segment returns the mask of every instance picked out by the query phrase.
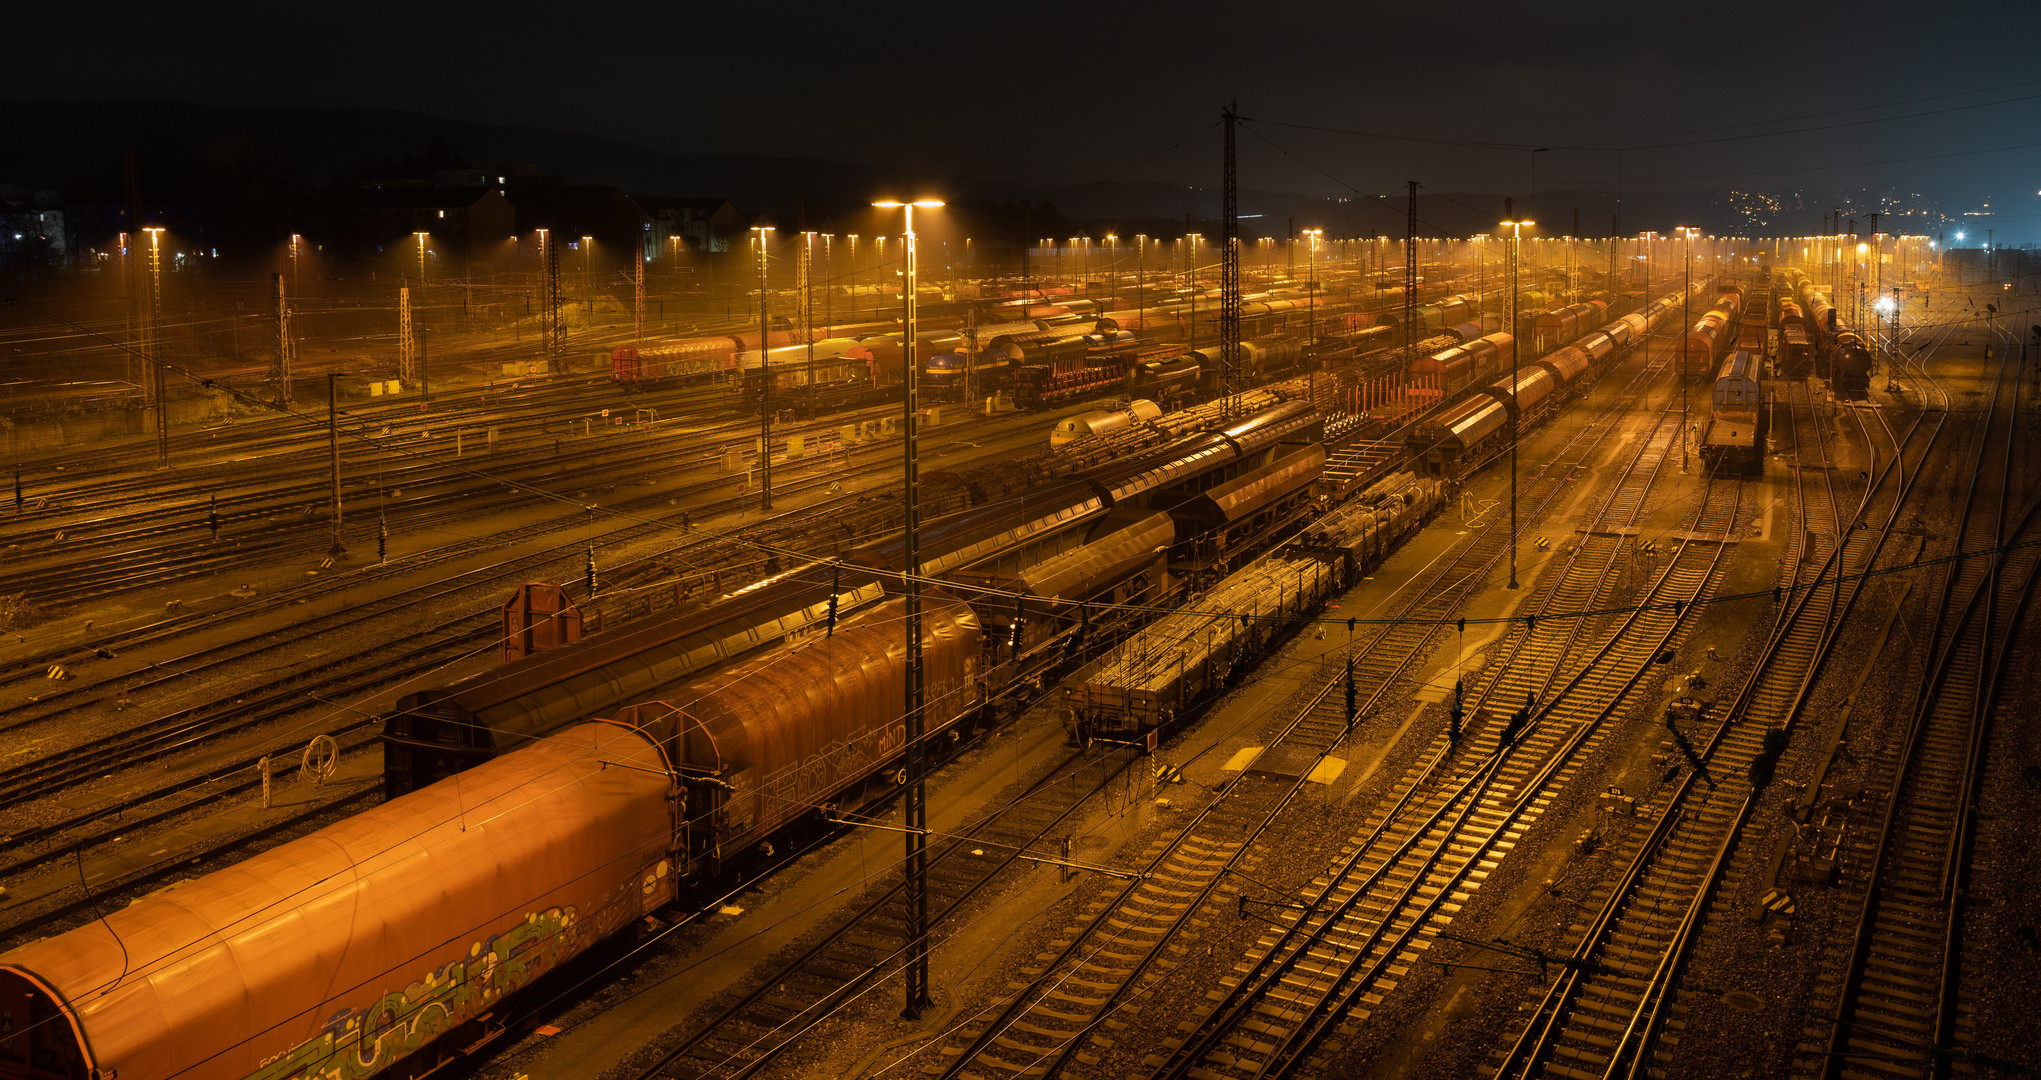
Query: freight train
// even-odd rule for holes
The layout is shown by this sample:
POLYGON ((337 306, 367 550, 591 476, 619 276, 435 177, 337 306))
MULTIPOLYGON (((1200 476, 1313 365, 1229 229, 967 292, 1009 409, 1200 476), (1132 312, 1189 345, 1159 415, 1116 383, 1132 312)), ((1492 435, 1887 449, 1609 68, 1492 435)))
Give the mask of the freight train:
POLYGON ((1326 599, 1364 576, 1437 510, 1444 498, 1444 484, 1401 473, 1382 479, 1317 522, 1274 556, 1231 575, 1199 597, 1194 605, 1156 620, 1067 681, 1061 689, 1063 725, 1073 741, 1084 746, 1097 739, 1136 744, 1187 716, 1236 682, 1239 673, 1271 649, 1286 633, 1320 611, 1326 599))
POLYGON ((1608 303, 1604 300, 1595 300, 1574 304, 1537 314, 1533 319, 1533 350, 1541 355, 1565 345, 1606 322, 1608 303))
POLYGON ((1577 342, 1517 370, 1514 380, 1507 372, 1460 403, 1447 406, 1413 427, 1407 446, 1420 474, 1450 479, 1465 478, 1507 442, 1514 417, 1519 428, 1536 422, 1556 404, 1587 386, 1619 350, 1639 342, 1665 319, 1678 316, 1685 294, 1676 292, 1652 303, 1644 309, 1608 323, 1577 342))
MULTIPOLYGON (((740 355, 748 351, 755 357, 761 336, 753 329, 730 334, 671 339, 616 347, 609 356, 612 381, 623 387, 637 389, 676 382, 701 381, 737 371, 740 355)), ((894 321, 841 324, 813 330, 812 340, 848 339, 854 341, 866 336, 890 332, 898 328, 894 321)), ((806 342, 801 334, 787 330, 773 330, 763 337, 768 350, 806 342)))
POLYGON ((1781 377, 1792 379, 1805 379, 1814 373, 1816 343, 1819 339, 1818 332, 1812 328, 1810 320, 1798 302, 1789 300, 1778 304, 1778 317, 1779 343, 1776 366, 1781 377))
POLYGON ((1687 330, 1681 345, 1681 375, 1688 383, 1699 383, 1712 379, 1723 356, 1735 346, 1740 329, 1745 290, 1739 283, 1722 286, 1713 305, 1687 330))
MULTIPOLYGON (((1811 279, 1797 270, 1790 273, 1800 301, 1797 307, 1802 313, 1798 321, 1805 331, 1814 376, 1829 380, 1837 398, 1862 399, 1868 395, 1870 378, 1876 367, 1875 352, 1866 337, 1849 326, 1811 279)), ((1786 316, 1781 314, 1782 339, 1787 335, 1786 316)), ((1784 362, 1782 345, 1782 372, 1788 370, 1784 362)))
MULTIPOLYGON (((416 789, 577 720, 602 714, 635 696, 732 661, 747 651, 816 632, 833 608, 840 614, 877 602, 896 586, 903 553, 898 540, 856 548, 836 560, 817 561, 781 572, 703 609, 668 613, 508 664, 447 686, 418 691, 401 699, 385 726, 386 793, 394 796, 416 789)), ((1228 526, 1288 504, 1300 486, 1272 483, 1281 449, 1317 443, 1321 420, 1306 402, 1284 402, 1220 430, 1189 436, 1149 452, 930 522, 921 530, 922 573, 930 577, 965 571, 1014 575, 1106 536, 1080 539, 1095 528, 1129 529, 1161 510, 1179 525, 1165 547, 1189 543, 1210 524, 1196 516, 1196 496, 1238 480, 1261 485, 1229 504, 1228 526)), ((1084 586, 1095 591, 1118 587, 1120 581, 1100 579, 1084 586)), ((1049 634, 1050 620, 1034 620, 1030 633, 1049 634)), ((1089 592, 1057 592, 1072 601, 1091 599, 1089 592)))
MULTIPOLYGON (((0 958, 0 1000, 10 1022, 0 1040, 40 1080, 366 1077, 399 1067, 416 1072, 496 1034, 504 999, 724 870, 790 821, 812 816, 855 786, 891 775, 904 749, 899 541, 804 565, 733 593, 710 609, 641 622, 528 656, 488 674, 406 698, 386 723, 389 801, 374 809, 0 958)), ((1066 662, 1120 605, 1159 603, 1177 547, 1204 558, 1229 566, 1261 545, 1240 529, 1306 514, 1322 454, 1317 413, 1296 401, 1102 469, 932 523, 919 572, 941 581, 924 588, 923 665, 932 739, 984 717, 1003 694, 1066 662)))
POLYGON ((1770 409, 1765 400, 1763 364, 1757 356, 1747 350, 1738 350, 1725 359, 1713 388, 1710 417, 1698 443, 1704 464, 1716 469, 1734 468, 1753 474, 1761 472, 1766 451, 1770 409))

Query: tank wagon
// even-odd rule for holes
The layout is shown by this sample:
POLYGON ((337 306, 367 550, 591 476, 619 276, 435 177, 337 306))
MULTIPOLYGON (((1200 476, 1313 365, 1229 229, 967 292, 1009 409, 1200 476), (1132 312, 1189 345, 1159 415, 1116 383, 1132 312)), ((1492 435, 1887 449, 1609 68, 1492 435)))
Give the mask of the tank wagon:
POLYGON ((1123 392, 1173 406, 1197 395, 1201 384, 1202 368, 1195 356, 1179 355, 1138 360, 1129 366, 1122 385, 1123 392))
POLYGON ((1163 416, 1163 410, 1155 402, 1143 399, 1135 399, 1124 408, 1098 411, 1067 418, 1057 423, 1049 435, 1049 445, 1054 447, 1094 436, 1108 434, 1144 424, 1163 416))
POLYGON ((1830 360, 1830 349, 1836 330, 1837 314, 1824 295, 1811 280, 1802 279, 1799 284, 1799 305, 1803 313, 1812 351, 1814 376, 1826 379, 1831 377, 1830 360))
POLYGON ((1769 408, 1765 400, 1763 363, 1754 353, 1738 349, 1724 361, 1713 388, 1710 417, 1699 441, 1701 457, 1710 468, 1737 469, 1754 474, 1762 471, 1769 426, 1769 408))

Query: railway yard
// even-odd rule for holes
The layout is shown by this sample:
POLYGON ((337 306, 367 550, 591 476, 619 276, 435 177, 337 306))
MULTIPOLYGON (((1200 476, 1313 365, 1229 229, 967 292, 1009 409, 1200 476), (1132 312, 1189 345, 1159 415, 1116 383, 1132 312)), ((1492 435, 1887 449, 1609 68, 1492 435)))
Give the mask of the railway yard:
POLYGON ((1584 271, 1600 254, 1512 289, 1446 244, 1406 275, 1395 248, 1313 266, 1308 284, 1268 266, 1231 302, 1240 349, 1218 346, 1219 293, 1172 279, 982 282, 909 318, 761 332, 757 322, 614 346, 597 369, 508 375, 479 348, 432 389, 256 408, 166 436, 112 440, 21 454, 0 524, 0 1078, 443 1075, 509 1080, 759 1077, 1893 1077, 2041 1075, 2041 724, 2033 695, 2041 538, 2031 284, 1946 278, 1924 261, 1917 307, 1858 326, 1830 304, 1837 267, 1800 261, 1801 244, 1710 238, 1710 258, 1667 281, 1584 271), (911 511, 901 478, 907 438, 919 471, 911 511))

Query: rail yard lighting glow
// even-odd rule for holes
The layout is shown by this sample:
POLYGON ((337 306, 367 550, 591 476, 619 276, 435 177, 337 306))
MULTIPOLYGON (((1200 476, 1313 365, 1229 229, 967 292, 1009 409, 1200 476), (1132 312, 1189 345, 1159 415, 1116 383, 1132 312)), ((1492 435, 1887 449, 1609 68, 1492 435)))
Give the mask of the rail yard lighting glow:
MULTIPOLYGON (((1517 573, 1518 492, 1517 461, 1517 349, 1513 341, 1511 354, 1510 451, 1510 495, 1509 576, 1507 588, 1513 590, 1519 588, 1517 573)), ((1509 246, 1508 320, 1505 330, 1515 336, 1517 330, 1519 293, 1518 286, 1518 258, 1522 227, 1536 225, 1532 220, 1504 220, 1498 225, 1512 229, 1509 246)))
MULTIPOLYGON (((1699 228, 1685 227, 1676 227, 1674 231, 1686 239, 1685 268, 1685 288, 1683 292, 1683 334, 1692 328, 1691 308, 1692 262, 1692 244, 1694 237, 1700 233, 1699 228)), ((1680 385, 1682 402, 1681 439, 1682 463, 1681 470, 1684 474, 1688 469, 1688 455, 1687 432, 1689 422, 1688 413, 1689 402, 1687 388, 1689 380, 1684 372, 1685 358, 1684 336, 1682 336, 1680 385)), ((1712 378, 1713 371, 1706 374, 1712 378)))
POLYGON ((759 279, 759 338, 758 342, 761 434, 759 445, 759 460, 761 475, 761 512, 771 513, 770 429, 771 425, 770 393, 771 389, 767 359, 769 343, 769 328, 767 294, 769 280, 768 235, 777 230, 770 226, 757 226, 750 230, 756 237, 759 279))
POLYGON ((419 269, 419 280, 421 285, 426 281, 427 232, 419 231, 414 233, 417 240, 419 269))
POLYGON ((1307 267, 1307 296, 1309 304, 1307 308, 1307 345, 1315 349, 1315 319, 1316 297, 1315 257, 1323 230, 1319 228, 1308 228, 1301 231, 1308 240, 1307 267))
POLYGON ((913 210, 943 207, 941 200, 926 198, 912 201, 880 200, 871 204, 878 209, 903 209, 905 218, 904 251, 903 330, 904 437, 903 441, 906 635, 907 663, 904 711, 906 795, 904 802, 905 874, 908 890, 907 936, 909 949, 903 1017, 917 1020, 929 1005, 928 942, 929 909, 927 887, 924 699, 919 535, 917 422, 919 369, 916 318, 916 236, 913 225, 913 210))

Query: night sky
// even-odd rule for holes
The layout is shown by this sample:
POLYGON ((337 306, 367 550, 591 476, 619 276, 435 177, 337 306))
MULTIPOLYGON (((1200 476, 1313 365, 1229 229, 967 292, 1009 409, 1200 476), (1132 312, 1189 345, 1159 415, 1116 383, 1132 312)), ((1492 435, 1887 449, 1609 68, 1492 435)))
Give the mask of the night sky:
POLYGON ((1632 4, 1025 5, 979 4, 690 5, 246 5, 201 19, 158 4, 122 20, 96 5, 44 5, 0 72, 0 97, 22 100, 158 96, 221 105, 383 106, 489 123, 535 125, 632 141, 675 153, 821 157, 1025 182, 1075 185, 1106 178, 1208 184, 1217 180, 1219 106, 1232 97, 1250 122, 1240 135, 1244 186, 1321 195, 1396 192, 1411 178, 1437 189, 1527 195, 1543 188, 1630 189, 1918 193, 1951 215, 1990 204, 2000 243, 2041 240, 2041 4, 1737 4, 1715 18, 1672 16, 1709 6, 1632 4))

